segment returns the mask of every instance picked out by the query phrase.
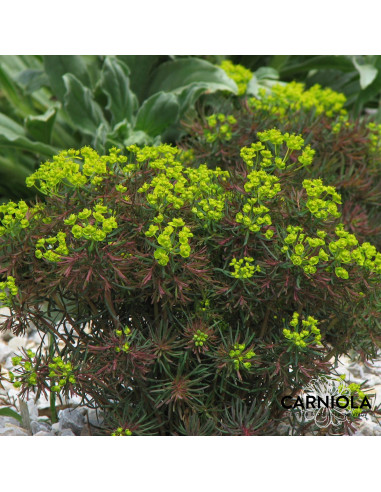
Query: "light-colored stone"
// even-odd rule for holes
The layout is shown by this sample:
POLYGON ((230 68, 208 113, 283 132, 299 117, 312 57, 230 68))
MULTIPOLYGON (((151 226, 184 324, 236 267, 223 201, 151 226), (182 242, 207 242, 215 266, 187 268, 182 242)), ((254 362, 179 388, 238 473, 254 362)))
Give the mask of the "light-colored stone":
POLYGON ((59 422, 52 424, 52 431, 53 433, 58 434, 61 430, 61 423, 59 422))
POLYGON ((359 429, 358 429, 361 434, 365 436, 381 436, 381 426, 377 423, 370 420, 366 420, 360 425, 359 429))
POLYGON ((75 436, 75 435, 71 429, 63 429, 60 433, 59 435, 62 436, 75 436))
POLYGON ((103 422, 103 418, 100 411, 97 412, 95 409, 87 409, 87 417, 89 424, 95 427, 101 427, 103 422))
POLYGON ((32 420, 31 425, 32 434, 35 435, 39 434, 41 432, 50 432, 51 430, 51 426, 45 422, 33 421, 32 420))
POLYGON ((72 409, 68 408, 60 411, 58 417, 62 429, 70 429, 76 434, 80 434, 85 422, 82 413, 77 409, 72 409))
POLYGON ((19 426, 19 421, 16 419, 12 417, 4 416, 0 416, 0 428, 4 428, 8 425, 12 425, 19 426))
POLYGON ((54 433, 45 431, 40 431, 37 433, 33 435, 38 437, 41 436, 53 436, 54 438, 55 434, 54 433))
POLYGON ((7 425, 6 427, 2 428, 0 428, 0 437, 3 436, 24 436, 24 437, 29 435, 26 430, 21 428, 21 427, 13 425, 7 425))
POLYGON ((0 342, 0 364, 4 364, 7 359, 11 354, 13 351, 7 344, 3 343, 0 342))
POLYGON ((18 350, 26 347, 28 343, 28 339, 24 337, 22 337, 16 336, 18 337, 14 337, 8 342, 8 346, 14 351, 14 350, 18 350))

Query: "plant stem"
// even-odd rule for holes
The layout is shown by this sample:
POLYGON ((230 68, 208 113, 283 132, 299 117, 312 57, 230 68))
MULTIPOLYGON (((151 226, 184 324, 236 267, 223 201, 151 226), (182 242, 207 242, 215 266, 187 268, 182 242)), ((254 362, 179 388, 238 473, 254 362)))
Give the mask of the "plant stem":
MULTIPOLYGON (((51 390, 51 388, 53 384, 53 380, 51 378, 50 380, 50 402, 51 420, 52 424, 58 422, 57 412, 56 407, 56 396, 55 392, 51 390)), ((54 339, 53 335, 49 332, 49 348, 50 356, 53 357, 54 353, 54 339)))

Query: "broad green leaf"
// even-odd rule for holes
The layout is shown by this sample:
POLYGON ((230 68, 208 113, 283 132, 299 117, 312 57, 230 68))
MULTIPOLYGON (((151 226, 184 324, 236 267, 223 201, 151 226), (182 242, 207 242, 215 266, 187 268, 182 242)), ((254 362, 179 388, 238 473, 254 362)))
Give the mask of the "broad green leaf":
POLYGON ((144 132, 151 136, 155 136, 158 135, 177 120, 179 113, 179 104, 175 94, 160 92, 144 101, 138 112, 136 121, 135 130, 139 130, 144 132))
POLYGON ((130 89, 129 74, 129 69, 123 62, 113 57, 107 57, 104 63, 101 78, 101 88, 106 95, 108 100, 108 103, 106 107, 111 113, 113 118, 112 120, 114 124, 126 119, 131 122, 134 114, 138 106, 137 98, 130 89))
POLYGON ((373 65, 367 64, 358 64, 354 56, 353 61, 353 63, 360 76, 360 83, 361 89, 364 89, 370 85, 375 79, 378 73, 378 70, 373 65))
POLYGON ((116 57, 127 65, 130 71, 130 84, 132 90, 141 104, 147 97, 147 90, 152 79, 152 72, 159 66, 160 62, 163 57, 155 55, 121 55, 116 57))
POLYGON ((292 77, 297 74, 308 72, 315 69, 334 69, 346 72, 353 72, 353 64, 349 57, 345 56, 323 55, 321 56, 316 56, 310 57, 306 60, 287 65, 282 69, 280 71, 280 75, 281 79, 292 77))
POLYGON ((109 131, 108 125, 105 123, 101 123, 98 128, 97 128, 95 133, 94 140, 93 139, 95 149, 99 152, 104 152, 105 150, 105 145, 108 131, 109 131))
POLYGON ((86 87, 72 74, 67 74, 63 76, 63 81, 66 88, 66 91, 64 99, 64 105, 67 112, 74 125, 80 129, 83 132, 94 136, 101 122, 106 124, 101 108, 94 99, 91 91, 86 87))
POLYGON ((46 74, 43 70, 33 69, 28 69, 21 72, 16 79, 18 83, 22 86, 26 93, 26 94, 30 94, 41 88, 41 87, 49 85, 49 80, 46 74))
POLYGON ((164 63, 156 70, 153 80, 149 88, 149 93, 153 94, 160 91, 171 92, 178 94, 182 93, 185 87, 191 84, 197 83, 206 90, 203 91, 210 93, 220 90, 227 91, 237 94, 238 89, 234 81, 220 68, 204 60, 196 58, 186 58, 164 63))
POLYGON ((290 55, 273 55, 271 59, 269 64, 270 66, 271 67, 278 71, 282 69, 286 65, 290 58, 290 55))
POLYGON ((34 112, 34 108, 22 97, 21 92, 5 68, 1 65, 0 61, 0 85, 2 94, 6 97, 6 100, 10 102, 13 106, 17 114, 23 118, 24 117, 32 112, 34 112))
POLYGON ((133 131, 129 136, 124 142, 124 145, 127 147, 134 144, 137 145, 142 146, 149 145, 153 145, 153 138, 143 131, 133 131))
POLYGON ((43 114, 36 116, 28 116, 25 120, 25 126, 29 134, 36 140, 49 144, 51 140, 52 131, 56 115, 57 108, 53 107, 49 109, 43 114))
POLYGON ((20 415, 9 407, 3 407, 5 408, 0 408, 0 416, 12 417, 13 418, 20 422, 22 422, 22 419, 20 415))
POLYGON ((60 100, 63 101, 66 93, 66 89, 63 76, 66 74, 71 74, 86 86, 89 85, 90 81, 84 60, 78 55, 51 55, 43 57, 45 70, 48 77, 53 94, 60 100))
POLYGON ((373 82, 364 89, 358 94, 358 97, 354 107, 354 112, 356 116, 359 116, 364 106, 375 99, 380 97, 381 87, 381 73, 379 70, 373 82))
POLYGON ((258 80, 268 80, 266 79, 274 80, 278 80, 279 78, 279 74, 277 70, 271 67, 261 67, 255 71, 255 74, 258 80))
POLYGON ((0 113, 0 147, 3 146, 15 147, 35 153, 49 156, 53 155, 58 151, 54 147, 40 142, 35 142, 27 138, 24 128, 5 115, 0 113))
POLYGON ((205 91, 205 86, 196 82, 184 88, 182 92, 178 96, 178 100, 180 108, 180 117, 184 114, 186 110, 192 107, 197 100, 205 91))
POLYGON ((9 158, 3 157, 5 148, 4 150, 3 148, 0 157, 0 196, 6 197, 9 199, 17 199, 34 196, 35 192, 29 188, 26 187, 25 180, 34 170, 34 166, 24 165, 24 162, 26 155, 18 156, 8 150, 9 154, 9 158))

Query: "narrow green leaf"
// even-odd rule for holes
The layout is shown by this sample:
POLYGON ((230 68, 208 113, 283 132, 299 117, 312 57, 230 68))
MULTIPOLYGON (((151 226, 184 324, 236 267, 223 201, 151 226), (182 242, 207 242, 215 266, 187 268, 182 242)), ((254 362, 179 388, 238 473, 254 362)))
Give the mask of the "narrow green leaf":
POLYGON ((128 74, 129 76, 129 69, 123 62, 113 57, 106 57, 103 67, 101 78, 101 88, 106 95, 108 100, 108 103, 106 107, 111 113, 113 118, 112 121, 114 124, 126 119, 131 122, 134 114, 138 106, 137 98, 131 90, 128 74))
POLYGON ((79 55, 50 55, 43 57, 45 70, 49 80, 53 93, 59 100, 63 101, 66 91, 65 83, 63 78, 65 74, 72 74, 81 82, 86 86, 89 85, 90 81, 84 60, 79 55))
POLYGON ((135 130, 139 130, 144 132, 151 136, 155 136, 158 135, 177 120, 179 113, 179 104, 175 95, 169 93, 159 92, 146 100, 140 108, 137 115, 135 130))
POLYGON ((22 421, 22 419, 20 415, 9 407, 3 407, 5 408, 0 408, 0 416, 12 417, 21 423, 22 421))
POLYGON ((93 97, 92 92, 86 87, 72 74, 67 74, 62 77, 66 88, 64 100, 64 105, 67 112, 72 121, 81 131, 90 135, 95 135, 100 124, 103 123, 107 124, 100 106, 96 102, 93 97))

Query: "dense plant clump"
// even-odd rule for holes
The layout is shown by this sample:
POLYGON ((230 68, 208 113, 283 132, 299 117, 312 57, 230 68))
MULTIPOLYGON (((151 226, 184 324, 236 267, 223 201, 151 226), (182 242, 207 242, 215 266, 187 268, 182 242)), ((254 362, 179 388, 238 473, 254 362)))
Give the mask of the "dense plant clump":
MULTIPOLYGON (((297 108, 293 121, 274 128, 267 109, 260 109, 270 123, 270 130, 246 103, 236 115, 196 124, 193 140, 198 139, 194 154, 169 145, 146 147, 129 146, 126 156, 114 147, 107 155, 100 155, 91 148, 63 151, 40 167, 26 182, 45 196, 45 202, 27 205, 22 202, 1 208, 0 273, 5 279, 0 292, 11 308, 11 314, 1 327, 21 334, 31 323, 50 338, 49 352, 41 348, 14 361, 13 379, 24 394, 31 390, 80 395, 84 402, 100 407, 107 412, 107 423, 113 435, 173 434, 244 435, 276 433, 276 426, 287 411, 279 405, 282 394, 294 394, 313 377, 328 373, 330 358, 354 348, 369 357, 375 356, 380 342, 380 298, 381 254, 372 243, 349 228, 343 213, 347 199, 356 194, 342 185, 346 170, 339 174, 340 146, 327 157, 315 140, 331 132, 325 111, 341 112, 340 98, 332 97, 318 118, 319 135, 309 139, 283 127, 314 119, 297 108), (221 138, 210 142, 203 131, 221 130, 223 124, 231 125, 231 139, 221 138), (326 165, 318 177, 317 166, 326 165), (335 177, 326 171, 332 165, 335 177)), ((346 124, 335 136, 339 141, 348 130, 346 124)), ((368 138, 363 135, 363 149, 368 149, 368 138)))
MULTIPOLYGON (((251 149, 258 132, 276 127, 283 133, 296 134, 301 136, 309 146, 314 156, 313 165, 301 169, 296 179, 319 179, 324 176, 325 186, 334 186, 342 196, 344 205, 342 219, 349 230, 364 240, 371 240, 381 247, 380 211, 381 189, 381 155, 379 151, 381 126, 366 118, 354 119, 349 116, 344 108, 345 98, 343 94, 316 85, 308 89, 301 83, 292 82, 288 84, 274 84, 270 90, 259 89, 257 97, 243 96, 238 104, 222 105, 222 112, 215 107, 215 113, 185 124, 190 135, 180 144, 186 149, 192 149, 195 161, 201 163, 207 161, 209 167, 219 166, 224 169, 232 168, 238 165, 238 151, 244 147, 251 149), (226 129, 225 121, 232 121, 226 129), (223 122, 218 125, 214 121, 223 122)), ((289 179, 295 184, 295 174, 290 173, 289 179)))

